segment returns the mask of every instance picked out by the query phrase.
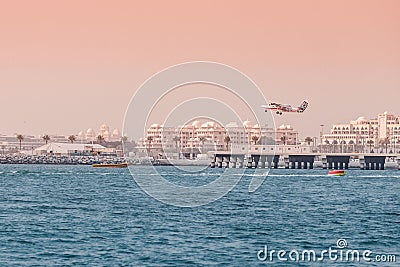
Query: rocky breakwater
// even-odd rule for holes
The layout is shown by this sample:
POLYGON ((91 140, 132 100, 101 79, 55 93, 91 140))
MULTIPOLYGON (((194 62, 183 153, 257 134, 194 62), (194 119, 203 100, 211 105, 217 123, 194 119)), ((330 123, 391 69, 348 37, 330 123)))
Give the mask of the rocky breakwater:
POLYGON ((89 156, 67 156, 45 155, 32 155, 10 154, 0 155, 0 164, 48 164, 71 165, 89 165, 102 163, 106 162, 107 163, 120 163, 125 162, 124 158, 116 157, 89 156))

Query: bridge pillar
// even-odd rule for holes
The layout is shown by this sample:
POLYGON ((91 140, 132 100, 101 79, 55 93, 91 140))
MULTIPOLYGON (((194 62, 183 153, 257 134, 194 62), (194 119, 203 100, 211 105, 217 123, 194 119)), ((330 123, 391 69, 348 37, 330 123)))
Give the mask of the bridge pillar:
POLYGON ((367 169, 370 167, 371 170, 384 170, 384 167, 386 158, 385 156, 373 155, 374 156, 368 155, 369 156, 364 156, 367 169))
POLYGON ((301 161, 297 161, 297 169, 301 169, 302 167, 302 162, 301 161))
POLYGON ((252 164, 253 164, 252 160, 253 160, 251 156, 248 155, 246 156, 247 160, 247 168, 252 168, 252 164))
POLYGON ((237 156, 236 165, 237 168, 243 168, 244 155, 239 155, 241 156, 237 156))
POLYGON ((285 168, 288 169, 289 169, 290 162, 289 161, 289 157, 287 156, 284 157, 285 168))
POLYGON ((334 163, 334 169, 338 169, 338 162, 336 160, 334 163))
POLYGON ((254 168, 258 168, 258 165, 260 160, 260 156, 258 155, 252 155, 253 160, 254 164, 254 168))
POLYGON ((343 169, 343 162, 339 162, 339 169, 343 169))
POLYGON ((211 168, 215 168, 215 163, 216 159, 215 156, 213 156, 211 161, 210 166, 211 168))
POLYGON ((371 163, 367 162, 365 164, 365 169, 368 170, 370 169, 370 164, 371 163))
POLYGON ((229 167, 231 168, 235 168, 236 166, 236 158, 238 157, 231 155, 229 163, 229 167))
POLYGON ((349 167, 349 163, 346 162, 344 165, 344 169, 348 169, 349 167))
POLYGON ((217 166, 218 168, 222 168, 222 157, 218 156, 217 155, 216 160, 217 166))
POLYGON ((321 158, 323 169, 327 169, 327 160, 326 156, 322 156, 321 158))
POLYGON ((230 156, 224 156, 223 159, 223 167, 225 168, 229 168, 230 156))
POLYGON ((291 163, 291 169, 295 169, 296 165, 295 167, 295 162, 293 160, 291 163))
POLYGON ((366 166, 365 165, 365 160, 364 156, 359 156, 360 169, 363 170, 364 170, 366 166))
POLYGON ((277 169, 278 168, 279 160, 280 156, 278 155, 274 155, 273 160, 274 164, 274 168, 277 169))
POLYGON ((333 169, 333 163, 332 162, 328 162, 328 169, 333 169))

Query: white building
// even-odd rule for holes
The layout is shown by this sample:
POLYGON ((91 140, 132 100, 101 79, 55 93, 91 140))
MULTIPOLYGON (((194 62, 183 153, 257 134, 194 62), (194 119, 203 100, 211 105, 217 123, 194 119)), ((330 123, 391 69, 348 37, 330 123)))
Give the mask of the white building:
POLYGON ((297 145, 298 132, 291 127, 284 125, 276 129, 265 126, 261 126, 257 124, 253 125, 250 121, 246 121, 241 125, 234 122, 228 123, 225 127, 213 121, 205 121, 201 122, 196 120, 188 124, 175 128, 157 124, 153 124, 147 129, 145 137, 139 141, 138 153, 142 152, 143 156, 147 153, 156 158, 169 157, 178 157, 178 150, 186 157, 194 157, 194 154, 205 153, 212 150, 227 150, 231 149, 242 152, 249 149, 249 146, 256 145, 273 145, 281 143, 285 145, 297 145), (281 139, 282 135, 286 138, 283 142, 281 139))
POLYGON ((49 143, 35 149, 35 153, 38 155, 43 155, 47 154, 56 155, 92 155, 111 154, 115 153, 115 150, 107 148, 98 144, 90 144, 68 143, 49 143))
POLYGON ((367 119, 364 117, 360 117, 356 120, 352 121, 348 123, 334 124, 329 134, 322 134, 322 149, 337 152, 343 151, 344 152, 386 152, 387 149, 390 152, 398 151, 398 145, 400 145, 400 117, 386 112, 378 115, 376 119, 367 119))

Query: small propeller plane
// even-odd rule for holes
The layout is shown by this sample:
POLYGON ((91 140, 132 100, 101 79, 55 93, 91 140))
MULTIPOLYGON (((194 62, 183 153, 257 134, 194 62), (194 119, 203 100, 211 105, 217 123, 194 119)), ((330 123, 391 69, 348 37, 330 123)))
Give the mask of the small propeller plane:
POLYGON ((308 103, 307 101, 303 101, 301 105, 298 107, 292 107, 291 105, 285 104, 276 103, 272 102, 267 105, 262 105, 261 107, 265 108, 265 112, 267 112, 269 110, 276 111, 276 114, 281 115, 284 113, 282 112, 294 112, 301 113, 305 111, 308 105, 308 103))

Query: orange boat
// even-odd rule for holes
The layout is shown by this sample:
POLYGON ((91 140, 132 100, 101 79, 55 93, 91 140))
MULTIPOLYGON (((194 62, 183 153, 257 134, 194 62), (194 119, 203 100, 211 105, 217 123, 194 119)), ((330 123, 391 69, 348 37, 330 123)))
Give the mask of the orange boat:
POLYGON ((328 172, 328 176, 344 176, 346 174, 344 170, 331 170, 328 172))
POLYGON ((93 164, 92 167, 96 167, 97 168, 101 167, 106 168, 124 168, 128 167, 128 163, 104 163, 100 164, 93 164))

